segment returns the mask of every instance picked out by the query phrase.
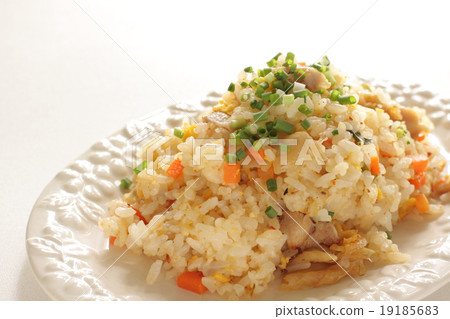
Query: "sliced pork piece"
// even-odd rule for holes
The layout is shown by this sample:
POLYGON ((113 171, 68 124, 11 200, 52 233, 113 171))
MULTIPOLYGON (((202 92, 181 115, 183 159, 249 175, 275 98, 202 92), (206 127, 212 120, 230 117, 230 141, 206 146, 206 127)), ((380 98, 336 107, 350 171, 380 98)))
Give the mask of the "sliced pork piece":
POLYGON ((433 127, 433 125, 430 120, 426 115, 425 110, 421 109, 417 107, 401 107, 400 110, 404 121, 405 121, 407 128, 411 134, 411 136, 415 139, 421 134, 425 133, 425 134, 429 133, 433 127))
POLYGON ((308 67, 306 68, 302 68, 303 71, 305 71, 305 77, 299 81, 305 84, 308 90, 312 92, 322 89, 325 90, 329 89, 331 87, 331 83, 327 80, 326 76, 315 68, 308 67))
POLYGON ((341 242, 336 229, 332 223, 319 222, 315 223, 313 221, 309 216, 298 212, 290 212, 289 215, 285 213, 281 220, 281 231, 288 236, 287 243, 289 249, 300 249, 303 251, 310 248, 317 247, 316 241, 320 245, 330 246, 330 245, 341 242))
POLYGON ((320 222, 315 223, 315 229, 311 235, 312 238, 308 237, 308 238, 301 247, 302 251, 314 247, 318 247, 317 243, 321 245, 330 246, 340 242, 339 236, 335 227, 332 223, 320 222))
POLYGON ((282 217, 281 222, 281 231, 288 236, 287 240, 287 244, 290 249, 294 249, 299 248, 303 245, 308 238, 310 233, 314 232, 314 224, 310 217, 301 213, 297 212, 290 212, 289 215, 285 213, 282 217))
POLYGON ((227 114, 222 112, 212 112, 208 114, 203 116, 202 118, 204 123, 212 123, 216 126, 224 128, 229 130, 230 118, 231 117, 227 114))

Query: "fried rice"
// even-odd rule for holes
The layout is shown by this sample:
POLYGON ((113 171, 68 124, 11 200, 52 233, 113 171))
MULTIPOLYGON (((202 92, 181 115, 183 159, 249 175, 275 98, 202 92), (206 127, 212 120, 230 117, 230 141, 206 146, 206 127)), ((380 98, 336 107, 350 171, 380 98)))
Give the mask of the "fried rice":
POLYGON ((363 275, 370 264, 381 265, 407 262, 410 256, 399 251, 390 234, 396 224, 408 217, 443 214, 443 206, 439 204, 439 196, 450 189, 449 177, 442 175, 446 162, 427 136, 434 127, 422 108, 401 106, 380 89, 361 83, 347 84, 347 77, 324 57, 320 62, 310 65, 297 61, 293 53, 279 54, 268 62, 268 67, 258 70, 248 67, 240 72, 217 105, 200 116, 197 123, 186 119, 181 127, 165 131, 165 138, 150 140, 140 153, 140 163, 121 184, 125 190, 123 197, 111 202, 107 216, 98 223, 111 245, 127 248, 135 253, 149 256, 147 284, 154 284, 160 276, 177 281, 179 287, 198 293, 215 293, 233 300, 262 293, 276 277, 282 276, 281 290, 306 289, 333 284, 346 277, 363 275))

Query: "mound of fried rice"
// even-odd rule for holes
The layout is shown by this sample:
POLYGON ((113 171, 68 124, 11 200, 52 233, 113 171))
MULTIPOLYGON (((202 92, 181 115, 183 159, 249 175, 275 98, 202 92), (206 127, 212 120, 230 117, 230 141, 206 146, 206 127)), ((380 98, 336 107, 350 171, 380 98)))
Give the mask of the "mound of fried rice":
POLYGON ((449 178, 442 173, 446 163, 427 136, 433 128, 423 109, 398 105, 383 91, 363 83, 346 84, 346 77, 325 58, 309 67, 289 53, 276 55, 269 63, 270 67, 259 70, 247 68, 241 72, 217 105, 200 116, 197 123, 187 119, 181 128, 167 130, 164 142, 152 140, 140 153, 144 166, 130 174, 131 185, 122 198, 110 203, 108 216, 98 223, 113 246, 128 248, 135 253, 150 256, 146 283, 154 284, 161 275, 173 281, 183 275, 196 273, 203 291, 178 283, 180 287, 199 293, 206 291, 233 299, 252 296, 263 292, 277 275, 282 277, 281 290, 305 289, 333 284, 345 277, 364 275, 369 264, 403 263, 410 259, 392 242, 390 233, 398 222, 409 216, 437 215, 444 211, 437 198, 449 190, 449 178), (272 138, 257 134, 255 129, 262 127, 270 131, 277 121, 291 124, 273 133, 279 136, 272 138), (313 143, 304 155, 306 159, 300 164, 297 160, 306 139, 313 143), (256 122, 255 113, 266 111, 267 118, 256 122), (283 139, 294 140, 297 145, 281 146, 283 139), (246 151, 244 160, 234 156, 239 149, 246 151), (276 185, 276 190, 268 190, 268 178, 276 185), (233 177, 228 176, 231 164, 233 177), (257 162, 255 152, 261 156, 257 162))

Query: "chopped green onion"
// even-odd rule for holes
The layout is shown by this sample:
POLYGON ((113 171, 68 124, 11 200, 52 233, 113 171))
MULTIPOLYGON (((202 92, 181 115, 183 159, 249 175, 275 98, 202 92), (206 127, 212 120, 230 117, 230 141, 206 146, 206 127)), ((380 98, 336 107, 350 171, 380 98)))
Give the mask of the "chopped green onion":
POLYGON ((329 66, 330 65, 330 61, 328 57, 326 55, 324 56, 323 56, 321 60, 321 64, 325 66, 329 66))
POLYGON ((296 64, 292 64, 289 69, 289 73, 294 73, 296 71, 297 65, 296 64))
POLYGON ((246 120, 241 118, 242 119, 238 119, 232 120, 230 121, 230 125, 229 125, 231 129, 238 129, 244 127, 247 123, 247 121, 246 120))
POLYGON ((255 135, 257 132, 257 125, 255 124, 247 124, 244 129, 247 134, 250 135, 255 135))
POLYGON ((255 96, 261 98, 262 94, 264 93, 265 89, 263 86, 259 85, 258 85, 255 91, 255 96))
POLYGON ((270 95, 270 104, 274 106, 279 105, 280 105, 282 101, 281 102, 280 95, 276 93, 270 95))
POLYGON ((286 55, 286 60, 291 60, 293 61, 295 57, 295 54, 291 52, 288 52, 286 55))
POLYGON ((276 217, 277 215, 277 213, 275 209, 271 206, 270 206, 265 210, 265 214, 268 215, 266 216, 272 219, 276 217))
POLYGON ((256 88, 258 84, 255 80, 254 78, 249 84, 251 86, 249 87, 256 88))
POLYGON ((283 55, 282 54, 280 51, 279 53, 272 58, 272 59, 277 60, 278 60, 279 56, 283 55))
POLYGON ((302 79, 306 76, 305 71, 301 70, 303 69, 298 69, 296 70, 297 76, 297 77, 296 81, 302 79))
POLYGON ((264 137, 268 136, 269 133, 266 127, 262 126, 260 126, 259 128, 258 126, 257 133, 260 137, 264 137))
POLYGON ((331 211, 328 211, 328 215, 333 218, 335 213, 331 211))
POLYGON ((274 74, 277 79, 281 81, 283 81, 287 79, 288 78, 288 74, 283 70, 285 69, 280 69, 278 70, 277 70, 274 74))
POLYGON ((246 88, 248 85, 248 83, 246 82, 241 82, 241 84, 240 84, 242 88, 246 88))
POLYGON ((323 94, 324 92, 324 90, 322 89, 317 89, 319 90, 314 91, 314 93, 323 94))
POLYGON ((132 185, 132 181, 126 177, 122 179, 121 179, 120 183, 120 187, 123 189, 130 189, 128 188, 132 185))
POLYGON ((253 68, 250 66, 248 67, 247 67, 243 70, 248 73, 249 73, 253 72, 253 68))
POLYGON ((310 91, 306 89, 304 89, 302 90, 294 91, 293 93, 295 98, 303 98, 309 95, 310 93, 310 91))
POLYGON ((336 89, 335 89, 331 91, 330 98, 331 101, 337 101, 341 93, 340 90, 336 89))
POLYGON ((276 119, 274 125, 275 123, 274 128, 275 130, 283 132, 287 134, 292 134, 294 130, 294 125, 292 125, 292 124, 280 119, 276 119))
POLYGON ((307 119, 305 119, 300 123, 302 127, 306 130, 308 130, 310 128, 311 124, 307 119))
POLYGON ((256 140, 253 144, 253 149, 258 152, 264 145, 265 141, 262 139, 258 139, 260 140, 256 140))
POLYGON ((335 136, 339 134, 339 132, 337 129, 332 131, 332 135, 335 136))
POLYGON ((251 108, 252 108, 256 109, 261 110, 264 105, 264 102, 261 100, 253 100, 250 104, 251 108))
POLYGON ((234 83, 230 83, 229 88, 228 86, 228 91, 233 92, 234 92, 235 88, 235 84, 234 83))
POLYGON ((276 80, 272 82, 273 87, 277 89, 284 90, 284 86, 282 82, 283 81, 276 80))
POLYGON ((147 168, 147 161, 144 160, 144 161, 135 168, 134 167, 133 171, 135 174, 139 174, 142 171, 147 168))
POLYGON ((228 163, 235 163, 237 162, 237 158, 236 154, 229 153, 225 155, 225 161, 228 163))
POLYGON ((278 131, 275 129, 273 129, 269 131, 269 138, 278 138, 278 131))
POLYGON ((264 68, 262 71, 262 76, 264 77, 272 72, 272 69, 270 68, 264 68))
POLYGON ((268 131, 271 131, 273 129, 274 125, 275 124, 271 121, 267 122, 265 124, 268 131))
POLYGON ((330 113, 326 113, 323 118, 327 119, 326 120, 326 121, 330 121, 332 119, 332 115, 330 113))
POLYGON ((354 104, 356 103, 356 99, 355 97, 350 95, 351 96, 341 96, 343 97, 339 96, 338 98, 338 102, 341 104, 354 104))
POLYGON ((317 63, 315 63, 310 66, 316 69, 320 72, 322 72, 326 71, 326 67, 317 63))
POLYGON ((266 73, 265 78, 268 83, 272 83, 275 79, 275 77, 273 73, 271 72, 267 74, 266 73))
POLYGON ((399 138, 405 137, 407 134, 407 132, 403 127, 399 126, 398 128, 397 126, 396 133, 399 138))
POLYGON ((283 89, 286 93, 292 88, 293 84, 294 83, 292 83, 287 80, 285 82, 284 89, 283 89))
POLYGON ((360 132, 355 132, 351 130, 346 130, 349 132, 353 135, 354 138, 358 145, 365 144, 365 145, 368 144, 372 142, 372 139, 363 137, 360 132))
POLYGON ((254 119, 255 123, 261 122, 263 121, 267 121, 268 119, 268 115, 267 111, 261 111, 263 112, 258 112, 253 114, 254 119))
POLYGON ((181 139, 184 137, 184 132, 179 128, 174 128, 174 136, 175 136, 181 139))
POLYGON ((299 106, 298 110, 302 113, 306 115, 309 115, 313 113, 313 110, 306 105, 304 104, 303 104, 299 106))
POLYGON ((241 95, 240 100, 243 102, 245 102, 249 100, 250 98, 250 93, 245 93, 241 95))
POLYGON ((295 99, 294 95, 290 94, 288 94, 283 96, 283 104, 286 106, 292 105, 294 103, 294 99, 295 99))
POLYGON ((386 230, 387 239, 390 240, 392 239, 392 235, 387 231, 386 230))
POLYGON ((270 101, 270 97, 272 93, 273 92, 265 92, 261 95, 261 99, 264 101, 270 101))
POLYGON ((236 135, 240 140, 249 138, 249 134, 243 129, 239 129, 241 130, 236 131, 236 135))
POLYGON ((265 91, 269 86, 269 83, 265 81, 262 81, 260 84, 260 86, 264 88, 265 91))
POLYGON ((336 83, 336 81, 332 73, 328 70, 323 73, 328 81, 330 82, 332 88, 336 83))
POLYGON ((267 65, 270 67, 275 67, 277 63, 277 60, 275 59, 271 59, 271 60, 267 62, 267 65))
POLYGON ((272 178, 271 178, 267 180, 266 183, 268 191, 272 192, 277 190, 277 184, 276 179, 272 178))
POLYGON ((246 151, 244 149, 240 149, 235 153, 237 161, 241 161, 243 159, 248 155, 246 151))

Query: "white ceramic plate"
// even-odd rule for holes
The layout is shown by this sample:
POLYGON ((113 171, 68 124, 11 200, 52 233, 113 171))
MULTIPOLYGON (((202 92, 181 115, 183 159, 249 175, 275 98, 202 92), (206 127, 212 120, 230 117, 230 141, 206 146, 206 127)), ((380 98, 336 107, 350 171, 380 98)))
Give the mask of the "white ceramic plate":
MULTIPOLYGON (((38 199, 30 215, 26 234, 28 257, 38 281, 51 298, 57 300, 218 300, 217 295, 207 294, 200 296, 177 288, 174 280, 167 281, 162 278, 153 286, 145 285, 145 279, 151 260, 144 256, 134 256, 130 251, 122 256, 124 250, 117 248, 108 249, 108 240, 104 238, 97 224, 98 219, 105 215, 108 202, 120 196, 119 182, 122 177, 131 175, 132 153, 150 131, 160 131, 176 125, 187 115, 194 117, 200 111, 216 103, 220 95, 213 93, 203 100, 192 103, 168 107, 145 118, 128 123, 124 128, 112 136, 98 142, 58 174, 44 190, 38 199)), ((394 230, 393 236, 401 251, 409 253, 412 257, 409 263, 381 267, 369 270, 367 274, 356 279, 360 286, 356 285, 351 279, 346 279, 333 286, 302 291, 280 292, 276 280, 266 293, 255 298, 259 300, 413 300, 422 299, 450 281, 450 205, 446 204, 444 215, 429 223, 404 222, 394 230)), ((407 86, 378 83, 400 102, 406 105, 426 105, 428 113, 436 125, 435 136, 438 143, 450 151, 450 141, 447 137, 450 127, 450 100, 445 100, 417 85, 407 86)), ((450 159, 444 150, 445 158, 450 159)))

